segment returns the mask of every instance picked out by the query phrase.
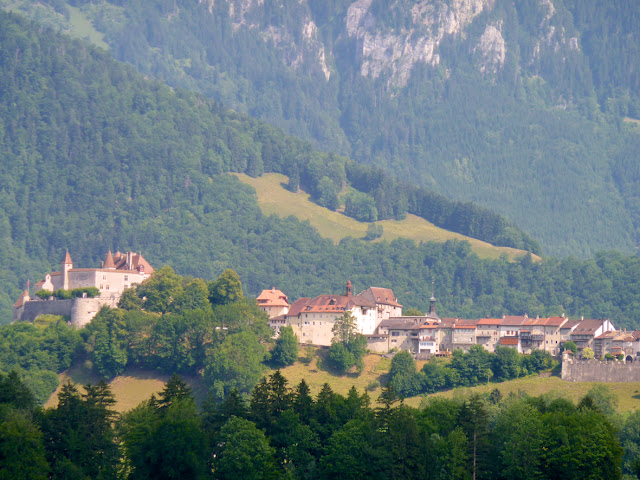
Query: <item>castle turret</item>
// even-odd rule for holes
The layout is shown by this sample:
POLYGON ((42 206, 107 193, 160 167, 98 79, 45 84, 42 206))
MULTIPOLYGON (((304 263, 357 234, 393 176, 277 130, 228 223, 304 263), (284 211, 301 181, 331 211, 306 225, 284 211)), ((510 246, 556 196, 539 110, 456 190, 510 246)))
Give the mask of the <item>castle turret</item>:
POLYGON ((63 278, 63 284, 62 288, 68 291, 69 287, 69 277, 68 273, 73 267, 73 263, 69 253, 68 249, 67 249, 64 260, 62 262, 62 269, 61 267, 63 278))
POLYGON ((352 297, 353 290, 352 288, 352 284, 350 280, 349 279, 346 285, 346 296, 350 297, 351 295, 352 297))
POLYGON ((115 271, 115 264, 111 250, 109 250, 106 257, 104 262, 103 263, 103 269, 114 269, 115 271))

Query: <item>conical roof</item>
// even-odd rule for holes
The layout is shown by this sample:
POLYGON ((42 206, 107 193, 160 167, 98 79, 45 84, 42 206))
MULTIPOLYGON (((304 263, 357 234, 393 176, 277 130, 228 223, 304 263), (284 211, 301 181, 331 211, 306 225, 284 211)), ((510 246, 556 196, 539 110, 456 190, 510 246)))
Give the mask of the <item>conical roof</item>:
POLYGON ((65 256, 65 257, 62 263, 65 264, 72 264, 72 260, 70 256, 69 252, 67 249, 65 256))
POLYGON ((109 250, 103 265, 103 268, 108 269, 106 268, 111 268, 115 269, 115 264, 111 250, 109 250))

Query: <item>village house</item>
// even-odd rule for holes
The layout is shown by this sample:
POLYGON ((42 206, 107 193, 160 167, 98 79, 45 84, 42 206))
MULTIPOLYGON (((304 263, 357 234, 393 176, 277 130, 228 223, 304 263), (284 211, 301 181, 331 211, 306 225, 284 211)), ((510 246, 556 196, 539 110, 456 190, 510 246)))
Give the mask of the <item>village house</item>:
POLYGON ((588 347, 593 349, 595 336, 596 337, 606 332, 616 330, 609 319, 593 319, 583 320, 581 319, 574 327, 569 335, 569 340, 574 342, 580 351, 588 347))
MULTIPOLYGON (((609 320, 572 320, 564 316, 531 319, 526 315, 476 319, 440 318, 436 312, 436 298, 431 296, 429 312, 422 316, 392 315, 402 308, 390 289, 372 287, 355 296, 349 281, 344 295, 323 295, 313 298, 302 298, 293 303, 286 314, 275 316, 270 319, 270 325, 277 334, 281 325, 291 325, 301 343, 325 346, 331 345, 335 320, 348 311, 355 317, 358 331, 367 337, 368 349, 373 352, 384 353, 396 350, 408 351, 416 355, 447 355, 458 349, 468 352, 473 345, 480 345, 489 352, 494 352, 497 346, 513 348, 519 352, 528 354, 536 350, 542 350, 554 355, 560 355, 563 343, 570 340, 576 342, 580 351, 587 346, 593 346, 598 357, 613 351, 635 358, 640 351, 640 332, 635 333, 613 332, 613 326, 609 320)), ((270 302, 281 302, 283 306, 287 296, 273 288, 260 293, 258 303, 266 312, 270 302)))
POLYGON ((379 323, 375 336, 379 335, 387 339, 386 353, 394 349, 409 351, 416 354, 419 350, 418 345, 421 328, 423 324, 428 319, 424 316, 405 316, 401 317, 394 317, 383 320, 379 323))
POLYGON ((34 294, 41 290, 53 292, 57 290, 72 290, 78 288, 96 287, 99 291, 99 295, 94 298, 77 298, 64 300, 32 298, 27 289, 21 296, 14 306, 13 320, 33 321, 38 315, 47 314, 61 315, 69 317, 72 324, 77 327, 81 327, 90 322, 102 306, 116 307, 124 290, 149 278, 154 270, 141 254, 133 252, 122 253, 118 252, 114 255, 110 250, 99 268, 75 268, 68 250, 61 264, 61 270, 46 274, 44 279, 34 285, 34 294))
POLYGON ((502 322, 502 319, 494 318, 483 318, 478 321, 476 331, 476 335, 477 343, 490 352, 494 352, 497 345, 498 345, 500 337, 500 326, 502 322))
POLYGON ((461 349, 467 353, 472 346, 477 344, 477 325, 480 320, 474 319, 461 319, 452 327, 453 337, 453 350, 461 349))
POLYGON ((337 319, 348 311, 354 317, 357 330, 360 334, 369 335, 374 334, 381 320, 385 320, 386 313, 397 312, 401 313, 402 309, 391 289, 384 289, 372 287, 354 296, 352 284, 348 281, 344 295, 322 295, 312 298, 301 298, 294 302, 285 317, 285 325, 291 325, 300 342, 321 346, 330 346, 333 338, 333 328, 337 319))

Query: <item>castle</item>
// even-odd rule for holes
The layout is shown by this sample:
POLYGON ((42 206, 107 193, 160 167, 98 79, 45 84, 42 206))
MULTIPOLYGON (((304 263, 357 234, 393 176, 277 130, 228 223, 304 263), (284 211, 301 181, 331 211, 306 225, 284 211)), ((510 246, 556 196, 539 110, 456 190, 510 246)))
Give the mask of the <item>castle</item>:
POLYGON ((34 294, 39 291, 73 290, 78 288, 93 287, 99 289, 99 295, 94 298, 55 299, 51 297, 47 300, 31 297, 29 290, 25 290, 14 306, 13 321, 23 320, 32 321, 39 315, 46 314, 62 315, 69 317, 72 324, 77 327, 81 327, 87 324, 97 313, 102 306, 116 307, 124 290, 147 279, 155 271, 141 254, 132 252, 122 253, 118 252, 114 254, 109 250, 100 268, 75 268, 68 250, 61 264, 61 270, 46 274, 44 279, 34 285, 34 294))

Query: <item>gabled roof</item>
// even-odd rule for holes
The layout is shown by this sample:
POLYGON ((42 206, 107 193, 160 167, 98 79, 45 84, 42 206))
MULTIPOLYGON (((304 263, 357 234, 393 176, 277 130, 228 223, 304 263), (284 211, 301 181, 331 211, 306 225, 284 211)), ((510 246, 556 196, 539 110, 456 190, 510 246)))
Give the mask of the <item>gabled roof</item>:
POLYGON ((154 272, 153 268, 144 258, 141 254, 133 252, 128 252, 124 254, 117 252, 114 258, 115 267, 117 270, 121 270, 138 271, 142 266, 145 274, 150 274, 154 272), (130 264, 127 263, 129 258, 130 256, 130 264))
POLYGON ((477 324, 480 325, 501 325, 503 319, 493 318, 484 318, 479 320, 477 324))
POLYGON ((605 332, 594 338, 599 339, 604 339, 609 338, 616 339, 614 338, 620 336, 621 332, 617 331, 608 331, 610 332, 605 332))
POLYGON ((569 318, 560 316, 561 317, 555 316, 557 317, 549 317, 546 322, 544 326, 554 326, 559 327, 565 322, 569 320, 567 319, 569 318))
POLYGON ((525 315, 526 316, 505 316, 502 321, 501 325, 504 326, 519 326, 524 324, 528 319, 529 318, 525 315))
POLYGON ((414 329, 420 329, 426 319, 423 317, 392 317, 387 319, 382 320, 377 328, 383 328, 399 330, 414 329))
POLYGON ((310 299, 306 297, 302 297, 302 298, 297 299, 291 306, 288 313, 285 315, 288 317, 294 316, 298 316, 306 305, 307 303, 310 299))
POLYGON ((283 292, 272 287, 272 289, 267 290, 263 290, 260 294, 256 299, 260 306, 280 306, 285 307, 289 306, 289 303, 287 297, 283 292))
POLYGON ((402 305, 397 302, 397 298, 395 297, 392 289, 388 288, 370 287, 356 296, 359 297, 366 298, 367 300, 376 304, 383 304, 398 307, 402 307, 402 305))
POLYGON ((605 320, 590 319, 586 320, 583 320, 579 322, 574 330, 573 330, 571 335, 594 335, 597 330, 602 326, 605 320))
POLYGON ((441 328, 451 328, 457 323, 459 319, 450 317, 444 317, 446 318, 442 318, 440 324, 441 328))
POLYGON ((568 321, 561 326, 561 330, 570 329, 574 328, 574 327, 580 323, 580 320, 573 320, 569 319, 568 321))
POLYGON ((24 305, 29 298, 29 294, 28 290, 25 290, 17 301, 14 305, 13 304, 14 308, 18 308, 24 305))
POLYGON ((476 329, 478 324, 479 320, 475 319, 460 319, 453 328, 458 329, 476 329))
POLYGON ((370 308, 375 308, 375 304, 367 299, 359 296, 333 295, 320 295, 316 297, 308 300, 304 308, 305 312, 317 313, 320 312, 337 313, 352 309, 356 306, 370 308))

